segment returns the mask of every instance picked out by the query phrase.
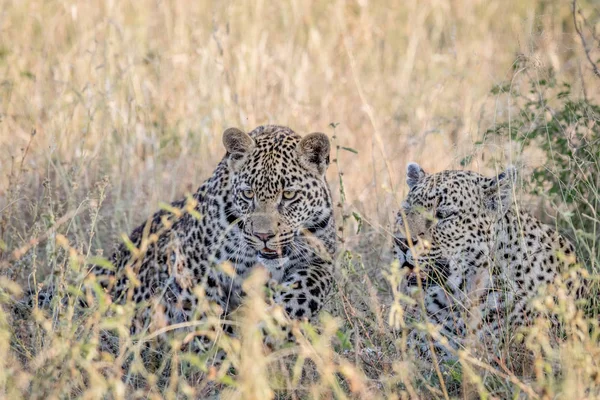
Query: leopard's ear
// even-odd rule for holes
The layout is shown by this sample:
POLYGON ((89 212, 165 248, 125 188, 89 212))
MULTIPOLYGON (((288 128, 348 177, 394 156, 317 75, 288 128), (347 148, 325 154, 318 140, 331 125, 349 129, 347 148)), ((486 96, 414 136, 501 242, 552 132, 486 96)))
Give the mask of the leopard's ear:
POLYGON ((304 167, 315 172, 319 175, 324 175, 330 163, 330 144, 328 136, 323 133, 317 132, 304 136, 298 144, 297 150, 300 156, 300 160, 304 167))
POLYGON ((236 128, 229 128, 224 131, 222 139, 223 139, 223 143, 228 153, 233 154, 245 154, 251 151, 254 147, 254 140, 246 133, 236 128))
POLYGON ((416 163, 412 162, 407 163, 406 176, 407 174, 406 181, 410 189, 417 185, 420 180, 427 175, 423 169, 416 163))
POLYGON ((513 191, 517 178, 517 172, 516 168, 512 166, 508 166, 505 171, 492 178, 483 178, 484 202, 487 209, 503 213, 507 211, 510 207, 513 199, 513 191))
POLYGON ((253 139, 246 133, 236 128, 229 128, 224 131, 222 138, 224 146, 225 147, 230 158, 230 166, 234 166, 254 149, 255 143, 253 139))

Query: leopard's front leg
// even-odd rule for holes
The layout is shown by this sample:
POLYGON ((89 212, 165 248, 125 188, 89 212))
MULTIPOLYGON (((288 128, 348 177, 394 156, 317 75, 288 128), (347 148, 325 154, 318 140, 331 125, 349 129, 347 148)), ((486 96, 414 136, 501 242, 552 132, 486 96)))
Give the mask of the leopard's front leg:
MULTIPOLYGON (((312 321, 322 308, 330 291, 333 267, 331 263, 319 262, 295 269, 288 274, 284 275, 280 284, 272 281, 268 283, 274 303, 284 308, 288 317, 293 320, 305 320, 312 321)), ((283 338, 284 342, 294 340, 290 324, 279 321, 277 325, 280 332, 274 336, 265 331, 265 345, 275 349, 283 338)))
POLYGON ((312 320, 319 312, 323 306, 331 288, 333 267, 332 263, 325 261, 315 262, 310 265, 292 270, 289 274, 283 276, 282 282, 275 292, 274 297, 274 301, 278 304, 282 305, 290 318, 295 319, 305 319, 312 320))

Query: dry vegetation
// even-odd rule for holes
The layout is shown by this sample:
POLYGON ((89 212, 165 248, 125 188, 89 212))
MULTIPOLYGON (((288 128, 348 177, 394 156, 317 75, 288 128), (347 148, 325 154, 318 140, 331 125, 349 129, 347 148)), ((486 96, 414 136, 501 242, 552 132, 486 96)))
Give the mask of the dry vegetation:
MULTIPOLYGON (((545 162, 543 151, 500 137, 480 142, 487 130, 512 119, 520 100, 506 94, 547 78, 570 82, 573 96, 598 101, 600 82, 590 64, 600 56, 593 28, 600 23, 600 9, 591 2, 579 2, 588 23, 581 23, 589 50, 587 56, 575 29, 570 4, 556 0, 299 1, 251 1, 61 0, 0 0, 0 302, 10 305, 22 290, 53 283, 61 292, 75 294, 83 284, 91 257, 111 252, 112 245, 164 203, 196 189, 222 157, 221 131, 234 125, 247 131, 265 122, 286 125, 299 132, 323 131, 333 137, 338 147, 328 176, 339 204, 341 247, 336 292, 317 331, 308 325, 296 327, 299 344, 269 353, 262 347, 257 322, 270 320, 258 294, 239 322, 246 327, 241 338, 222 340, 231 355, 223 367, 213 368, 206 359, 176 352, 165 356, 171 362, 166 369, 130 355, 140 353, 125 329, 130 310, 123 307, 106 315, 107 302, 81 313, 75 300, 53 304, 49 311, 15 316, 0 312, 0 398, 175 398, 207 396, 219 390, 227 398, 443 398, 456 397, 509 398, 594 398, 600 395, 600 350, 593 316, 586 321, 559 289, 556 298, 541 299, 540 306, 565 322, 559 341, 547 328, 544 317, 523 337, 523 343, 492 362, 483 362, 475 349, 459 354, 460 364, 433 369, 406 353, 403 328, 393 330, 403 303, 388 281, 399 277, 391 266, 389 224, 406 189, 403 173, 407 161, 418 161, 429 171, 464 167, 488 173, 508 163, 520 166, 524 184, 533 168, 545 162), (121 343, 118 352, 97 349, 107 328, 121 343)), ((547 221, 567 213, 559 198, 547 195, 520 199, 547 221)), ((586 243, 585 267, 597 271, 596 220, 588 232, 572 231, 572 239, 586 243)), ((595 211, 600 202, 592 197, 590 208, 595 211)))

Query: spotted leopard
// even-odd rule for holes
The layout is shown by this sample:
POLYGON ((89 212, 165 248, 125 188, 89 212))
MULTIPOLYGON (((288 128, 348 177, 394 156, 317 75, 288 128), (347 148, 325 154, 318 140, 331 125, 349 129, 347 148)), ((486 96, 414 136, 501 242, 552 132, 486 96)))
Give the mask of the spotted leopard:
MULTIPOLYGON (((418 164, 409 163, 407 167, 407 181, 409 192, 396 216, 394 256, 407 274, 402 286, 404 292, 422 294, 425 313, 418 312, 416 307, 411 314, 441 327, 440 334, 444 339, 432 342, 444 357, 452 357, 449 353, 462 347, 467 334, 483 342, 503 340, 515 332, 515 328, 528 324, 534 315, 530 300, 576 263, 573 245, 552 228, 543 224, 514 203, 513 194, 516 171, 512 166, 497 176, 489 178, 474 172, 448 170, 428 175, 418 164)), ((431 356, 429 344, 424 333, 414 330, 409 337, 421 355, 431 356)))
POLYGON ((227 152, 210 177, 190 198, 181 200, 158 212, 146 223, 135 229, 129 237, 130 244, 121 244, 110 259, 116 271, 97 270, 96 275, 110 277, 104 281, 115 302, 132 301, 145 305, 132 323, 132 331, 153 330, 165 324, 178 324, 194 319, 199 299, 194 288, 201 287, 205 298, 219 306, 224 317, 239 307, 244 296, 242 283, 256 267, 262 265, 269 272, 271 288, 275 288, 274 301, 282 306, 290 317, 296 319, 313 318, 322 307, 330 289, 333 270, 332 257, 336 249, 335 225, 331 194, 325 176, 329 163, 330 142, 324 133, 313 133, 302 137, 284 126, 261 126, 248 133, 231 127, 223 133, 223 142, 227 152), (154 318, 159 307, 162 311, 162 323, 154 318))

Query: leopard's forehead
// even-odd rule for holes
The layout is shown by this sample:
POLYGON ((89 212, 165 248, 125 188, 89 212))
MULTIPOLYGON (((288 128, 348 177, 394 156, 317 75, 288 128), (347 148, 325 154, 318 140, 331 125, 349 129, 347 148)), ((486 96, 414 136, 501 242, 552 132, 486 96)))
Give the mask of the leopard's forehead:
POLYGON ((301 166, 297 149, 301 137, 289 128, 271 125, 260 127, 249 133, 255 142, 255 146, 238 173, 240 180, 251 187, 256 191, 259 197, 266 198, 274 197, 282 190, 293 187, 297 189, 304 186, 310 174, 301 166))
POLYGON ((460 199, 463 203, 471 200, 475 201, 479 199, 481 192, 481 183, 484 176, 472 171, 466 171, 447 170, 424 176, 409 193, 407 200, 409 204, 417 203, 427 207, 439 202, 441 198, 456 202, 460 199))
POLYGON ((254 137, 255 145, 252 155, 256 158, 271 158, 275 157, 292 158, 297 156, 295 152, 297 145, 301 138, 299 135, 288 129, 283 131, 273 131, 267 134, 262 134, 258 136, 254 137))

